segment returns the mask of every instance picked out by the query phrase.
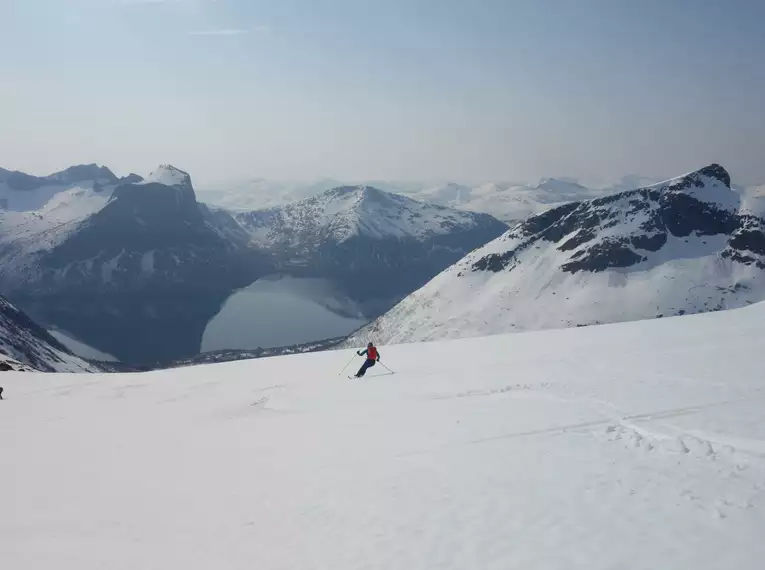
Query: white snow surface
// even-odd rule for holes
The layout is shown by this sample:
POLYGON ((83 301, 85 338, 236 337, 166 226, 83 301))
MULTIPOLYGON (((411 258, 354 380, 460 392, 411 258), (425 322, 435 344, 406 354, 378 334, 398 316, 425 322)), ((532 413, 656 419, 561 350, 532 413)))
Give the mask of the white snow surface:
POLYGON ((58 207, 72 201, 72 195, 87 192, 95 193, 93 187, 102 187, 101 193, 106 194, 107 199, 115 185, 108 180, 93 180, 74 183, 49 183, 32 190, 16 190, 11 188, 5 183, 0 180, 0 215, 5 210, 17 212, 30 212, 58 207))
MULTIPOLYGON (((521 247, 529 238, 511 230, 495 240, 472 252, 403 300, 387 313, 352 335, 348 344, 359 343, 370 334, 383 343, 414 342, 626 321, 741 307, 765 299, 765 272, 754 264, 745 265, 720 256, 730 235, 692 235, 685 237, 669 237, 665 245, 655 252, 641 251, 646 260, 626 268, 613 267, 601 272, 586 271, 568 272, 560 268, 575 257, 578 249, 589 247, 591 243, 566 251, 559 249, 559 243, 539 239, 529 247, 521 247), (489 255, 500 254, 518 249, 513 269, 473 271, 474 264, 489 255)), ((730 212, 748 212, 765 208, 753 198, 745 199, 716 179, 703 176, 704 186, 685 189, 684 193, 717 205, 730 212)), ((639 228, 653 212, 649 209, 627 217, 631 199, 629 195, 608 204, 609 212, 615 212, 617 224, 598 227, 597 238, 600 244, 609 239, 651 234, 639 228)), ((669 191, 683 179, 679 177, 662 183, 669 191)))
POLYGON ((56 329, 46 331, 74 354, 82 358, 104 362, 118 362, 118 359, 112 355, 99 350, 77 339, 69 333, 56 329))
POLYGON ((2 376, 5 400, 0 403, 0 431, 4 434, 0 465, 3 506, 0 513, 0 561, 14 570, 252 569, 415 569, 580 570, 633 569, 760 570, 765 552, 765 389, 760 355, 765 337, 765 306, 661 320, 381 348, 382 361, 397 372, 391 375, 378 364, 363 381, 336 374, 353 356, 353 351, 336 351, 126 375, 51 375, 9 372, 2 376))
POLYGON ((51 249, 66 240, 72 231, 76 230, 79 224, 103 208, 110 199, 115 186, 104 187, 99 191, 94 190, 91 184, 73 186, 57 193, 38 210, 28 211, 0 210, 0 260, 6 270, 10 270, 18 264, 27 264, 30 254, 51 249))
POLYGON ((156 170, 152 172, 142 181, 136 184, 143 184, 156 183, 172 187, 177 186, 191 187, 191 179, 189 174, 169 164, 164 164, 159 166, 156 170))
POLYGON ((286 241, 293 246, 309 247, 326 239, 342 242, 356 235, 361 235, 375 239, 412 237, 419 238, 448 233, 454 230, 455 226, 470 228, 476 225, 476 218, 473 214, 417 201, 404 196, 390 193, 366 186, 334 188, 314 197, 280 207, 242 215, 238 218, 243 227, 251 234, 253 242, 266 247, 272 247, 286 241))

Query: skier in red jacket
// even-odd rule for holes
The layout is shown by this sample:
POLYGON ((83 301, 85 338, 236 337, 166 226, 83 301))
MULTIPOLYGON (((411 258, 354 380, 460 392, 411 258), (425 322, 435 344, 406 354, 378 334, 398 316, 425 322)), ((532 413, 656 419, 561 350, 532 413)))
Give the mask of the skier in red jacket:
POLYGON ((357 373, 354 377, 362 377, 366 373, 367 369, 375 365, 380 359, 380 354, 379 352, 372 342, 369 342, 366 349, 363 351, 357 351, 357 355, 361 356, 366 355, 366 359, 357 373))

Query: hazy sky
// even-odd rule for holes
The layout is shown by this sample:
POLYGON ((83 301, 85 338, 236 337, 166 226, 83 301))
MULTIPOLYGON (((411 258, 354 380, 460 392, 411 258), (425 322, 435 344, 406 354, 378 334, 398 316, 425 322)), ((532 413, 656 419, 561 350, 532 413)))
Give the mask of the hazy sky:
POLYGON ((759 0, 113 0, 0 0, 0 166, 42 174, 76 163, 99 162, 122 172, 145 173, 164 161, 190 171, 197 183, 256 176, 299 179, 327 176, 348 179, 419 179, 528 180, 543 176, 614 177, 630 173, 660 176, 679 174, 716 161, 729 168, 737 183, 765 183, 765 2, 759 0))

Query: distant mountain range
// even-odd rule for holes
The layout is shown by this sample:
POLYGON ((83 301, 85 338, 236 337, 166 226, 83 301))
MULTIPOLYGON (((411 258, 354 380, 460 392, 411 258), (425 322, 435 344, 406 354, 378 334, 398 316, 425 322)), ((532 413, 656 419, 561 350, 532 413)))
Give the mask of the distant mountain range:
MULTIPOLYGON (((569 180, 546 178, 535 184, 523 184, 507 182, 493 182, 470 185, 456 182, 432 183, 377 181, 362 182, 353 186, 369 186, 431 204, 467 211, 489 214, 506 223, 516 223, 531 215, 541 212, 557 204, 605 195, 614 189, 591 189, 569 180)), ((263 209, 283 205, 313 197, 324 191, 347 185, 333 179, 322 179, 306 183, 259 180, 236 184, 224 190, 204 190, 198 193, 202 200, 214 205, 236 211, 263 209)))
MULTIPOLYGON (((200 203, 188 173, 166 164, 144 178, 134 174, 119 179, 105 166, 78 165, 42 178, 0 168, 0 292, 41 325, 65 331, 75 339, 130 364, 142 365, 195 359, 206 326, 233 293, 268 275, 326 279, 353 306, 354 318, 378 319, 351 338, 354 343, 372 334, 379 343, 586 324, 671 315, 737 306, 761 298, 762 232, 761 191, 732 186, 728 174, 717 164, 666 182, 617 193, 617 188, 591 189, 569 179, 544 179, 533 185, 494 183, 478 185, 397 183, 345 186, 329 179, 289 188, 259 180, 269 191, 258 200, 282 201, 265 208, 247 209, 242 201, 232 209, 200 203)), ((347 307, 327 307, 341 315, 347 307)), ((642 181, 625 178, 620 184, 642 181)))
POLYGON ((765 198, 733 191, 728 171, 716 164, 659 184, 594 199, 568 203, 527 219, 493 241, 471 253, 351 337, 347 344, 356 346, 370 339, 382 344, 474 336, 517 331, 578 326, 679 315, 739 307, 765 299, 765 198))
POLYGON ((367 187, 337 188, 289 206, 236 214, 198 202, 189 174, 166 164, 144 179, 134 174, 120 180, 105 168, 90 164, 40 178, 2 170, 0 189, 4 207, 0 211, 0 290, 42 324, 64 330, 92 347, 130 363, 151 363, 192 357, 198 353, 204 328, 232 292, 272 273, 327 278, 348 294, 369 319, 377 316, 453 262, 504 232, 507 226, 486 214, 467 213, 425 204, 367 187))

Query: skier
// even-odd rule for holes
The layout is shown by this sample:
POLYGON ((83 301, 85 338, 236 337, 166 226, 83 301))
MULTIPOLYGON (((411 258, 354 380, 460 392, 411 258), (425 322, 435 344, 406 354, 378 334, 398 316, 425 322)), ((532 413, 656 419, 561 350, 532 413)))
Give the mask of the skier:
POLYGON ((355 376, 358 378, 364 376, 368 368, 374 366, 376 362, 379 362, 380 358, 380 354, 379 352, 372 342, 369 342, 366 349, 363 351, 357 351, 357 355, 361 356, 366 355, 366 359, 355 376))
POLYGON ((4 388, 0 387, 0 400, 4 399, 3 398, 2 395, 3 389, 4 388))

